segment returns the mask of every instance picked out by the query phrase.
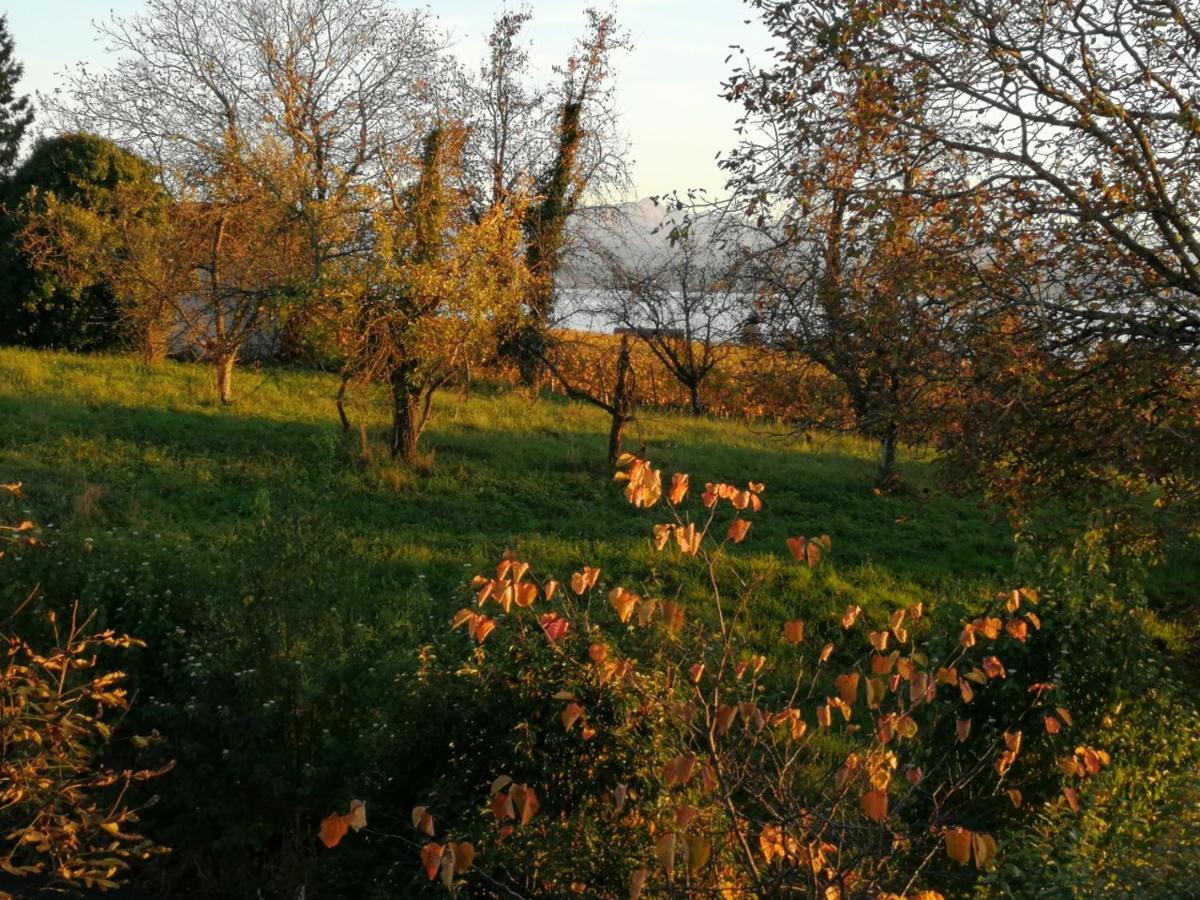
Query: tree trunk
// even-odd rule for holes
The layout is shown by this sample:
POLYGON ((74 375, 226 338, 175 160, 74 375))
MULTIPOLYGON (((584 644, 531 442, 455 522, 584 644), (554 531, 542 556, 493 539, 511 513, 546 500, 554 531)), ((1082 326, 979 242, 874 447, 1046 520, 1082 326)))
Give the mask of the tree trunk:
POLYGON ((896 455, 898 439, 898 428, 895 422, 888 422, 882 431, 879 464, 879 480, 882 487, 892 487, 899 483, 899 478, 896 463, 896 455))
POLYGON ((220 355, 214 361, 217 394, 220 404, 232 404, 232 376, 236 359, 236 354, 220 355))
POLYGON ((617 460, 621 454, 623 431, 628 421, 628 417, 618 413, 614 413, 611 418, 611 422, 608 449, 608 461, 611 466, 615 466, 617 460))
POLYGON ((617 365, 616 378, 612 394, 610 410, 611 418, 608 453, 609 464, 614 466, 620 454, 624 427, 632 417, 634 389, 630 358, 629 340, 628 335, 623 335, 617 365))
POLYGON ((700 397, 698 384, 689 384, 688 386, 690 401, 692 415, 698 417, 703 414, 703 406, 700 397))
POLYGON ((422 422, 421 393, 419 386, 414 382, 415 366, 406 362, 394 369, 391 378, 391 384, 393 404, 393 422, 391 448, 392 457, 412 461, 416 456, 422 422))
POLYGON ((145 365, 156 365, 166 360, 168 347, 168 331, 166 327, 157 322, 151 321, 140 327, 137 340, 139 356, 145 365))

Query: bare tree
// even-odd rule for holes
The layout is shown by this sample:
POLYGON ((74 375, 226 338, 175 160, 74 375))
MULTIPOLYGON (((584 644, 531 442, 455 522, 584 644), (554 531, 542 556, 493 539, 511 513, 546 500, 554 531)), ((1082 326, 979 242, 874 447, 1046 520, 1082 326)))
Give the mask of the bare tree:
POLYGON ((642 341, 687 392, 692 413, 699 416, 705 409, 701 390, 706 379, 728 355, 736 341, 741 338, 748 310, 745 285, 740 282, 738 272, 739 247, 729 244, 716 225, 719 216, 702 216, 674 229, 664 247, 648 246, 638 233, 625 228, 625 239, 614 248, 603 249, 602 271, 608 275, 597 312, 614 328, 631 334, 642 341))

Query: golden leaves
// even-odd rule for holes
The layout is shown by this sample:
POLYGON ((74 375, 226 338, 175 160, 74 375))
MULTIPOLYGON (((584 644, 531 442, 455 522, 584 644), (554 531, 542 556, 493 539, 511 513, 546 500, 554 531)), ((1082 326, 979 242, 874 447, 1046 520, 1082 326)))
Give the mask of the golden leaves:
POLYGON ((806 538, 802 535, 786 539, 786 544, 794 559, 798 562, 805 562, 810 569, 815 568, 825 554, 829 553, 831 549, 831 538, 827 535, 821 535, 817 537, 806 538))
POLYGON ((571 590, 577 595, 581 595, 586 591, 596 586, 596 584, 601 571, 597 568, 589 567, 585 566, 581 571, 573 573, 570 582, 571 590))
MULTIPOLYGON (((617 461, 618 468, 623 470, 616 473, 614 480, 626 482, 624 494, 628 502, 638 508, 647 508, 656 504, 662 495, 661 470, 653 469, 649 461, 627 453, 621 455, 617 461)), ((683 489, 686 493, 686 479, 683 489)))
POLYGON ((617 587, 609 592, 608 599, 610 604, 617 613, 619 620, 623 623, 627 623, 630 619, 641 598, 622 587, 617 587))
POLYGON ((961 864, 967 864, 973 855, 976 868, 984 868, 988 862, 995 858, 997 847, 995 840, 989 835, 970 831, 959 827, 946 829, 943 834, 948 856, 961 864))
POLYGON ((457 628, 466 624, 466 632, 480 645, 496 627, 496 623, 485 615, 479 614, 470 609, 464 608, 459 611, 452 620, 452 628, 457 628))

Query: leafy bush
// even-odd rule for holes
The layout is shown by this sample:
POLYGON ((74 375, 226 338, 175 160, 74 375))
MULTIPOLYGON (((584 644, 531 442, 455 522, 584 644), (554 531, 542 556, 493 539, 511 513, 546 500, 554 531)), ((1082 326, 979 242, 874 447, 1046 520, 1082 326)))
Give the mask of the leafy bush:
MULTIPOLYGON (((600 570, 584 566, 567 580, 537 579, 527 563, 509 554, 491 575, 474 578, 475 606, 460 609, 452 624, 467 631, 473 650, 431 661, 423 682, 432 706, 422 728, 440 736, 451 715, 464 724, 449 729, 449 752, 400 839, 410 842, 424 878, 483 896, 526 895, 638 896, 644 891, 677 895, 934 896, 918 887, 961 890, 997 865, 996 834, 1032 809, 1081 808, 1081 786, 1106 769, 1108 753, 1070 740, 1074 723, 1053 682, 1024 683, 1029 641, 1041 624, 1030 588, 1006 592, 950 635, 934 628, 920 603, 897 607, 885 622, 869 623, 855 605, 833 622, 788 621, 773 642, 751 627, 763 582, 740 566, 732 548, 746 539, 762 503, 763 485, 707 484, 694 513, 687 509, 688 477, 678 473, 665 492, 669 519, 654 526, 654 545, 672 556, 663 566, 699 566, 709 586, 705 605, 684 598, 664 571, 648 575, 645 587, 600 586, 600 570)), ((664 494, 661 474, 646 461, 626 455, 621 461, 626 496, 636 507, 654 507, 664 494)), ((832 550, 828 536, 789 539, 795 560, 812 569, 832 550)), ((365 826, 364 807, 326 818, 321 837, 338 845, 350 824, 365 826)))
MULTIPOLYGON (((124 672, 103 670, 97 656, 105 648, 129 649, 142 643, 127 636, 94 628, 94 615, 82 616, 77 604, 64 622, 52 611, 44 616, 50 632, 49 650, 40 650, 6 627, 0 638, 6 652, 0 671, 0 870, 15 878, 28 879, 32 887, 116 889, 132 863, 166 850, 128 827, 140 819, 129 798, 132 785, 163 775, 171 765, 154 770, 114 767, 103 760, 102 751, 112 738, 114 726, 104 719, 129 711, 124 672)), ((35 527, 27 521, 15 526, 0 526, 0 559, 4 559, 6 546, 38 547, 35 527)), ((0 492, 19 497, 19 485, 0 485, 0 492)), ((134 746, 145 746, 150 739, 133 737, 134 746)), ((5 621, 8 627, 21 611, 20 607, 5 621)))
POLYGON ((47 194, 89 209, 103 193, 124 182, 152 187, 155 173, 151 164, 101 137, 84 133, 70 133, 39 141, 22 164, 0 188, 0 343, 87 351, 117 347, 124 338, 119 299, 108 284, 94 279, 68 284, 39 271, 20 247, 15 236, 24 224, 22 205, 34 190, 40 195, 34 202, 41 203, 47 194))

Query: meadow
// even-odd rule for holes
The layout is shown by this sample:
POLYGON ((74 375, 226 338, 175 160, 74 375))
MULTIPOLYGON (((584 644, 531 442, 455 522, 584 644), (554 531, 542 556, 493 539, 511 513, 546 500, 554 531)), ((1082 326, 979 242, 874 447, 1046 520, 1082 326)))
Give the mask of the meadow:
MULTIPOLYGON (((245 372, 235 406, 214 403, 209 368, 176 362, 148 367, 124 356, 82 356, 3 349, 0 357, 0 481, 23 481, 28 515, 40 524, 44 549, 23 553, 0 592, 13 604, 39 583, 38 609, 64 608, 73 601, 149 645, 119 661, 133 677, 134 708, 113 753, 129 752, 128 734, 148 738, 150 757, 178 765, 152 789, 158 800, 145 814, 146 827, 175 851, 142 891, 236 895, 247 878, 287 896, 325 864, 324 879, 394 854, 366 843, 331 865, 314 851, 316 821, 343 796, 370 795, 373 822, 399 829, 426 774, 453 756, 436 724, 457 717, 410 690, 434 656, 465 637, 448 634, 449 619, 467 597, 469 579, 511 550, 561 579, 585 563, 656 592, 701 596, 702 587, 651 548, 647 521, 631 511, 605 462, 606 422, 594 409, 565 399, 486 385, 438 394, 423 458, 401 467, 386 454, 386 397, 361 389, 349 405, 356 429, 343 434, 333 413, 334 376, 278 369, 245 372)), ((875 447, 847 437, 789 440, 768 427, 650 410, 630 429, 628 447, 669 472, 688 471, 694 481, 765 482, 764 509, 744 547, 743 564, 769 584, 752 616, 764 642, 777 642, 781 623, 798 616, 819 621, 855 602, 880 622, 894 609, 922 601, 947 624, 984 602, 1016 577, 1011 534, 977 499, 944 493, 930 458, 903 458, 904 490, 884 495, 873 490, 875 447), (830 534, 833 554, 813 572, 792 562, 784 543, 790 534, 830 534)), ((417 876, 405 860, 370 876, 383 897, 417 876)), ((1189 580, 1178 572, 1168 594, 1189 580)))

